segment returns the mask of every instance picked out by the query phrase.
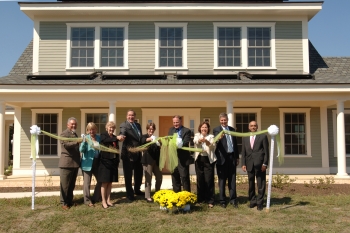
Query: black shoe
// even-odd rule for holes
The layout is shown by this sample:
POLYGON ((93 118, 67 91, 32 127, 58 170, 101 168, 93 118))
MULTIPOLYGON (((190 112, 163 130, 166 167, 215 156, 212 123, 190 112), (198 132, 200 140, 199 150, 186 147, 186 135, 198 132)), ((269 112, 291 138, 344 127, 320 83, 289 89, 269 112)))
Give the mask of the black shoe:
POLYGON ((257 209, 258 211, 262 211, 263 209, 263 205, 261 204, 259 205, 257 205, 257 209))
POLYGON ((235 200, 231 202, 231 204, 234 208, 238 208, 238 202, 235 200))
POLYGON ((224 203, 223 203, 219 205, 223 208, 226 208, 226 204, 224 203))
POLYGON ((141 191, 138 191, 134 193, 139 196, 146 194, 145 193, 141 191))
POLYGON ((253 208, 258 205, 255 203, 250 203, 249 208, 253 208))
POLYGON ((127 199, 130 203, 131 202, 135 201, 135 198, 133 197, 129 197, 128 195, 127 199))

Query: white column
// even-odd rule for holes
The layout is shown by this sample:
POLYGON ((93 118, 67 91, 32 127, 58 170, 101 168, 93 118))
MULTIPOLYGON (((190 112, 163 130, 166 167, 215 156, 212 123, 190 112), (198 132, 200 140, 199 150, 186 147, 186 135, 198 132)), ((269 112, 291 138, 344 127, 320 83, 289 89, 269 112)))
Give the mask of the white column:
POLYGON ((14 115, 14 126, 13 145, 13 175, 15 175, 16 171, 14 170, 19 169, 20 169, 20 163, 21 159, 20 154, 21 156, 21 146, 20 148, 21 142, 20 144, 21 136, 21 128, 22 130, 21 121, 21 107, 14 107, 15 110, 14 115))
POLYGON ((6 176, 4 175, 5 159, 5 103, 4 101, 0 101, 0 180, 6 179, 6 176))
POLYGON ((322 159, 322 167, 325 168, 329 168, 329 157, 328 138, 328 125, 327 118, 328 120, 327 113, 327 106, 321 106, 320 109, 320 114, 321 120, 320 124, 321 130, 321 145, 322 153, 321 151, 322 159))
POLYGON ((233 106, 233 101, 226 101, 226 112, 228 116, 228 125, 232 127, 234 127, 234 121, 233 106))
POLYGON ((339 178, 344 177, 348 178, 349 177, 346 171, 346 159, 345 132, 344 111, 344 101, 342 100, 338 100, 337 103, 337 158, 338 172, 336 176, 339 178))
POLYGON ((112 122, 116 123, 116 102, 109 102, 109 121, 114 121, 112 122))

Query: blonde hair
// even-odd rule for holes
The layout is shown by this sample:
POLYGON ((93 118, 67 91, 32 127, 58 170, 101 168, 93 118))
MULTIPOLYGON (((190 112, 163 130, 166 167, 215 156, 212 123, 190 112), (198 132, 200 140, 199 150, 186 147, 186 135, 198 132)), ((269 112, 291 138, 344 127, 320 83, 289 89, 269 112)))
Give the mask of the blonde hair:
POLYGON ((96 123, 90 122, 89 122, 86 127, 86 132, 89 133, 87 132, 91 129, 95 129, 97 133, 98 129, 96 125, 94 124, 96 123))
POLYGON ((108 127, 116 128, 116 124, 112 121, 108 121, 110 122, 107 122, 105 127, 107 131, 108 127))

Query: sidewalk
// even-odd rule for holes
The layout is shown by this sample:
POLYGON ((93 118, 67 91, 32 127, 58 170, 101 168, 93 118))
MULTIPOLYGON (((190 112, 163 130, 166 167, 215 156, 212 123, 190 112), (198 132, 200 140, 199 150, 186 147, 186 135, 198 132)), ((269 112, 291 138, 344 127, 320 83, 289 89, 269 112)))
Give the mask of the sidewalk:
MULTIPOLYGON (((32 187, 32 178, 30 177, 9 176, 4 180, 0 180, 0 187, 32 187)), ((60 184, 59 176, 37 176, 36 179, 36 187, 55 186, 59 186, 60 184)), ((289 175, 289 179, 297 179, 294 183, 298 183, 302 184, 307 181, 307 183, 315 178, 321 178, 325 179, 325 175, 289 175)), ((0 198, 12 198, 31 197, 32 193, 30 192, 16 192, 14 193, 0 193, 0 198)), ((170 175, 163 175, 162 189, 172 189, 172 183, 170 175)), ((58 190, 53 192, 36 192, 36 197, 45 196, 59 196, 60 194, 58 190)), ((335 184, 350 184, 350 179, 341 179, 335 178, 335 184)), ((113 188, 111 192, 125 192, 125 186, 120 188, 113 188)), ((83 181, 82 176, 78 176, 77 180, 76 185, 82 185, 83 181)), ((82 194, 82 190, 78 190, 74 191, 74 195, 82 194)), ((125 179, 121 176, 119 184, 123 184, 125 179)), ((155 182, 153 177, 152 184, 152 189, 154 189, 155 182)), ((191 179, 193 180, 195 179, 195 175, 191 175, 191 179)), ((333 175, 327 175, 327 177, 336 177, 333 175)), ((240 175, 246 179, 247 175, 240 175)), ((140 189, 144 190, 144 185, 142 185, 140 189)), ((91 182, 94 184, 94 181, 91 182)))

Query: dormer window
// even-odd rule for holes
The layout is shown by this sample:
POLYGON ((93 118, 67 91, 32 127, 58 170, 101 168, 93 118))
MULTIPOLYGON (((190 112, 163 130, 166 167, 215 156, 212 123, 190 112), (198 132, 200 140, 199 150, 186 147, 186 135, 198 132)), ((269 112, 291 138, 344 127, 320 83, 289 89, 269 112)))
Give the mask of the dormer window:
POLYGON ((113 70, 128 69, 128 23, 96 23, 92 24, 86 23, 67 23, 67 55, 66 70, 73 70, 99 69, 108 70, 113 70))

